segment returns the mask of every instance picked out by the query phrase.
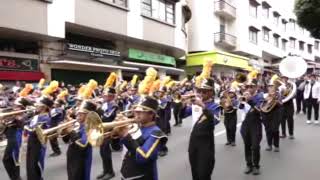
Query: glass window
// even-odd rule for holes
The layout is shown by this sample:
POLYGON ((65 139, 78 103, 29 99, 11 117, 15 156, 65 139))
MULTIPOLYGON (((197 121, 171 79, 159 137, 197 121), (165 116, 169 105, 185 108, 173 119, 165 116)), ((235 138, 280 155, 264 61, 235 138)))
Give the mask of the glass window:
POLYGON ((299 41, 299 49, 300 51, 304 51, 304 44, 306 44, 302 41, 299 41))
POLYGON ((319 41, 315 41, 314 48, 317 50, 319 50, 319 41))
POLYGON ((142 13, 143 15, 151 17, 168 23, 173 24, 175 23, 175 5, 173 2, 165 0, 142 0, 142 13))
POLYGON ((285 33, 286 31, 287 25, 287 21, 283 19, 282 22, 282 29, 285 33))
POLYGON ((308 44, 308 53, 310 53, 311 55, 312 51, 313 46, 310 44, 308 44))
POLYGON ((274 12, 274 23, 277 27, 279 24, 280 16, 281 15, 276 12, 274 12))
POLYGON ((286 51, 287 41, 286 39, 282 39, 282 50, 286 51))
POLYGON ((295 31, 296 25, 296 21, 293 19, 289 19, 290 27, 292 31, 295 31))
POLYGON ((295 49, 295 39, 294 38, 290 38, 290 48, 295 49))
POLYGON ((257 18, 257 6, 259 5, 255 4, 257 3, 252 0, 250 2, 249 12, 250 16, 257 18))
POLYGON ((269 18, 269 13, 270 9, 269 6, 268 6, 264 4, 263 3, 262 9, 262 13, 263 17, 268 18, 269 18))
POLYGON ((263 28, 263 39, 268 42, 269 42, 269 33, 271 31, 267 28, 263 28))
POLYGON ((257 30, 254 28, 250 27, 249 30, 249 40, 251 43, 258 44, 258 38, 257 40, 258 34, 258 30, 257 30))
POLYGON ((277 34, 275 34, 273 35, 274 41, 274 45, 275 47, 279 47, 279 37, 281 37, 277 34))

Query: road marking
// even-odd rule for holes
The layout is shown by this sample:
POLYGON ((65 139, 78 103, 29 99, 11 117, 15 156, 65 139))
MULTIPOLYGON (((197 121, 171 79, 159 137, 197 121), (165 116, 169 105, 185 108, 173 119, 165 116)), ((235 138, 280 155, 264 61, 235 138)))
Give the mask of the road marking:
MULTIPOLYGON (((226 133, 226 130, 221 130, 223 131, 220 131, 216 133, 215 134, 214 136, 216 137, 222 135, 226 133)), ((237 128, 241 126, 242 122, 241 122, 237 124, 237 128)))

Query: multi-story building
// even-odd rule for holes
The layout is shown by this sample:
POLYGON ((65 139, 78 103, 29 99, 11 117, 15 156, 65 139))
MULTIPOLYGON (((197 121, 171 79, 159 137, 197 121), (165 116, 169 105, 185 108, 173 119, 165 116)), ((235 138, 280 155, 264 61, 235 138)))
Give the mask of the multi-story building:
POLYGON ((189 52, 191 52, 187 59, 187 64, 192 69, 199 69, 200 61, 195 61, 195 59, 200 59, 204 57, 214 57, 217 65, 214 71, 218 74, 231 74, 237 69, 250 69, 251 67, 258 68, 265 70, 277 70, 279 62, 285 57, 289 55, 298 55, 304 58, 308 63, 309 67, 313 70, 320 67, 316 63, 320 56, 319 47, 319 40, 312 38, 306 30, 298 26, 296 22, 296 18, 293 12, 294 5, 294 1, 288 0, 279 1, 275 0, 244 0, 240 1, 232 0, 219 0, 215 1, 207 0, 202 0, 202 4, 194 0, 190 4, 193 15, 189 25, 189 52), (229 54, 223 53, 228 52, 229 54))
POLYGON ((5 0, 1 2, 0 11, 0 80, 37 80, 43 76, 48 80, 54 79, 71 83, 87 82, 91 77, 103 83, 110 72, 116 72, 125 79, 130 79, 134 73, 143 76, 146 68, 151 66, 156 68, 161 76, 166 74, 176 78, 183 74, 184 70, 177 67, 182 62, 178 59, 186 55, 187 43, 186 23, 191 17, 190 9, 184 0, 81 0, 5 0))

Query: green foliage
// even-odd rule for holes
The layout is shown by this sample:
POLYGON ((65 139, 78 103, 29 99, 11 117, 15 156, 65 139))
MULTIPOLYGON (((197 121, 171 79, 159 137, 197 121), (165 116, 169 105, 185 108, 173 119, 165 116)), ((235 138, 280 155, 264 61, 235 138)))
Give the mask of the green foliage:
POLYGON ((297 17, 297 21, 300 26, 306 29, 311 32, 311 35, 316 38, 320 39, 320 0, 296 0, 295 5, 295 10, 294 10, 297 17))

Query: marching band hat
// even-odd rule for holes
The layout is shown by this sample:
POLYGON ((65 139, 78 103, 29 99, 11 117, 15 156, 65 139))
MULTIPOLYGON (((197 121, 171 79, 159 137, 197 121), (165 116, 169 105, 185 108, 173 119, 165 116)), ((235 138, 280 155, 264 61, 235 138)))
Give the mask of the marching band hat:
POLYGON ((105 95, 112 95, 116 94, 116 90, 114 88, 110 87, 109 87, 107 88, 103 91, 104 96, 105 95))
POLYGON ((202 81, 199 87, 196 88, 200 89, 209 90, 214 90, 215 84, 214 79, 210 78, 206 79, 202 80, 202 81))
POLYGON ((64 100, 60 99, 56 99, 54 102, 54 104, 63 105, 67 104, 66 103, 64 100))
POLYGON ((54 103, 50 98, 46 97, 42 97, 40 98, 36 101, 35 106, 45 106, 49 108, 51 108, 52 107, 54 103))
POLYGON ((80 106, 78 112, 79 113, 89 113, 91 111, 96 111, 97 109, 96 103, 95 105, 93 102, 89 101, 83 101, 80 106))
POLYGON ((158 106, 159 105, 157 100, 154 98, 150 96, 146 96, 146 97, 140 99, 140 102, 136 105, 134 107, 134 111, 150 112, 150 111, 156 114, 157 114, 158 106))
POLYGON ((32 102, 26 98, 22 97, 17 98, 14 102, 14 105, 21 106, 25 107, 33 105, 32 104, 32 102))

